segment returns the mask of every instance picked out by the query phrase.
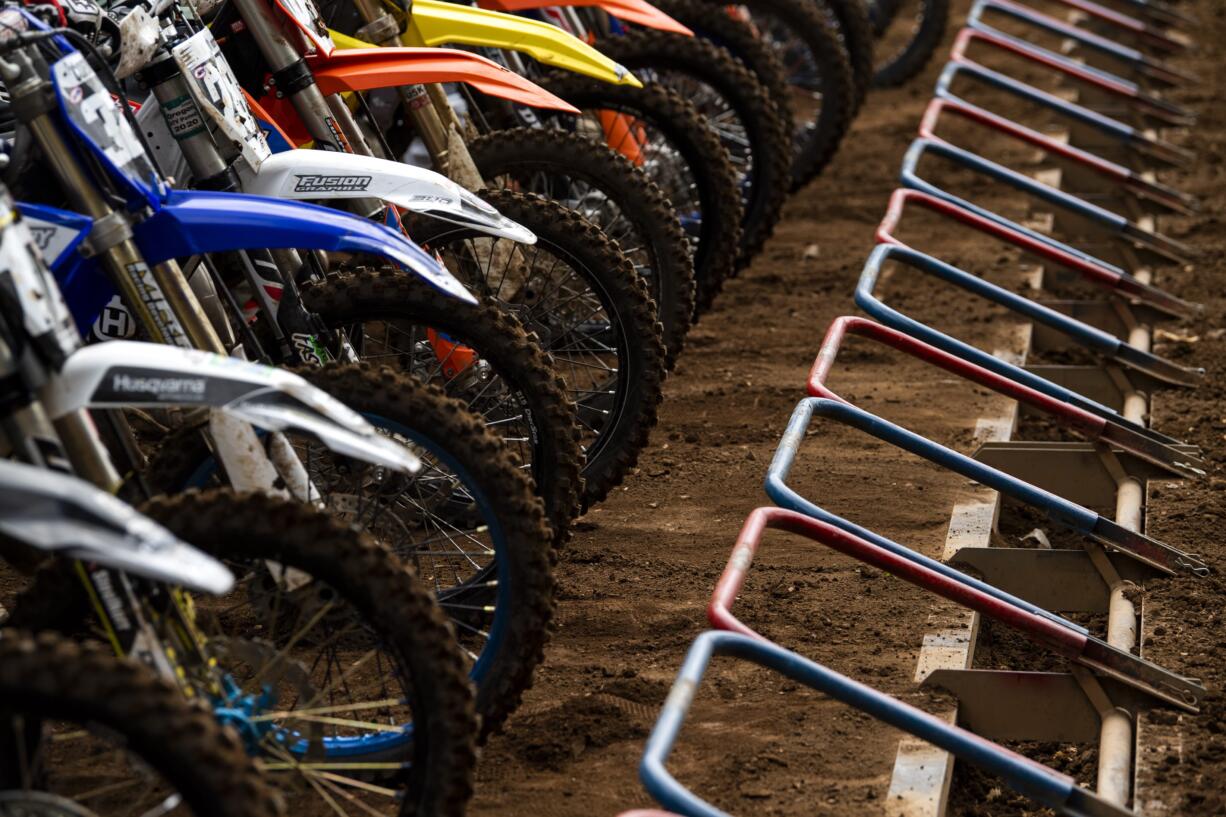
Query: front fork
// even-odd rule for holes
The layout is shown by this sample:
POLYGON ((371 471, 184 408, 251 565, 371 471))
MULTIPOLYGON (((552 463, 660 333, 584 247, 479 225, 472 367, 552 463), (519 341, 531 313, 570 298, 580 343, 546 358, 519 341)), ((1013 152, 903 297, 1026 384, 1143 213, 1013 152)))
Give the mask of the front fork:
MULTIPOLYGON (((81 166, 72 150, 64 141, 52 116, 56 108, 53 89, 33 60, 42 58, 23 51, 15 53, 17 80, 9 83, 13 113, 29 130, 75 209, 93 219, 94 225, 84 245, 85 251, 98 256, 126 305, 154 342, 227 354, 225 348, 175 261, 171 260, 149 268, 134 241, 127 218, 108 204, 81 166)), ((268 490, 279 493, 280 476, 267 459, 251 455, 263 447, 253 427, 243 424, 214 439, 219 456, 233 485, 240 490, 268 490)), ((292 484, 308 481, 299 462, 285 482, 292 484)), ((300 498, 310 499, 310 491, 300 498)))
MULTIPOLYGON (((278 360, 321 365, 329 359, 316 339, 321 329, 301 307, 295 277, 303 265, 302 257, 294 250, 278 251, 255 250, 216 254, 218 264, 246 281, 254 305, 268 315, 268 325, 278 346, 278 360)), ((170 132, 183 154, 198 188, 226 192, 238 192, 242 187, 231 158, 227 158, 218 147, 207 125, 207 120, 198 107, 176 61, 163 49, 142 72, 142 77, 152 90, 170 132)))

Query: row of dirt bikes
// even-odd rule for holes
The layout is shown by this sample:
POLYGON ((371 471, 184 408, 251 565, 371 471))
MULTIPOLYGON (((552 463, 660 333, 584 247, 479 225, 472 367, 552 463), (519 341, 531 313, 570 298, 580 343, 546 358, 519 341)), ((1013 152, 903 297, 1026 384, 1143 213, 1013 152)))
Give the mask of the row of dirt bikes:
POLYGON ((91 0, 51 0, 0 8, 0 130, 4 145, 0 215, 0 594, 0 815, 462 815, 473 790, 477 746, 506 722, 542 659, 555 603, 552 567, 575 518, 625 479, 655 422, 663 382, 683 347, 687 329, 771 235, 787 194, 815 178, 832 157, 871 84, 899 84, 924 66, 944 30, 948 0, 750 0, 734 5, 704 0, 482 1, 478 7, 424 0, 144 0, 99 7, 91 0))

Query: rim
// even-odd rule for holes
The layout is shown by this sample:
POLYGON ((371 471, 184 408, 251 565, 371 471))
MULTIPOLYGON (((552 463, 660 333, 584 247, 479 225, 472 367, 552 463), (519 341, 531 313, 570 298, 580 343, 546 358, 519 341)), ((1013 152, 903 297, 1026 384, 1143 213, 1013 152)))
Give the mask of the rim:
POLYGON ((629 370, 628 337, 599 278, 571 254, 538 235, 538 243, 528 246, 491 236, 474 235, 471 230, 460 228, 439 233, 428 241, 432 250, 439 253, 448 269, 480 296, 491 299, 514 313, 550 356, 577 408, 576 417, 581 429, 581 444, 589 465, 604 449, 625 408, 634 373, 629 370))

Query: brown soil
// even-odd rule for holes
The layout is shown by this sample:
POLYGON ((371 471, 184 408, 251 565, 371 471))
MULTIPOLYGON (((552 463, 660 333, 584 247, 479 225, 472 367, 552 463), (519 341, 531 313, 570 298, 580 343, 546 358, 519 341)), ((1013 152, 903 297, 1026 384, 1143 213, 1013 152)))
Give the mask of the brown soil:
MULTIPOLYGON (((715 308, 695 329, 668 390, 659 426, 634 478, 583 520, 558 569, 562 589, 558 631, 522 709, 484 751, 473 815, 610 815, 651 802, 636 778, 644 741, 690 642, 705 628, 704 608, 742 522, 751 509, 767 502, 760 486, 779 435, 804 391, 805 377, 827 325, 837 315, 857 313, 851 294, 940 66, 935 66, 904 90, 874 92, 831 169, 789 202, 785 220, 754 265, 725 289, 715 308)), ((722 808, 741 814, 872 814, 885 796, 899 734, 875 721, 762 671, 720 660, 699 693, 669 766, 681 781, 722 808)), ((935 603, 932 596, 794 537, 769 533, 736 608, 749 625, 814 659, 922 706, 930 700, 913 684, 914 664, 935 603)), ((1207 83, 1184 101, 1202 111, 1202 123, 1187 141, 1202 157, 1197 170, 1169 180, 1203 197, 1206 207, 1200 217, 1164 223, 1165 230, 1208 251, 1198 266, 1161 282, 1179 294, 1210 304, 1203 322, 1169 330, 1198 338, 1159 351, 1210 369, 1209 383, 1195 393, 1162 396, 1157 426, 1201 444, 1217 462, 1226 432, 1226 338, 1219 331, 1226 305, 1221 284, 1223 190, 1223 83, 1216 53, 1185 61, 1207 83)), ((789 483, 818 503, 928 554, 940 553, 953 504, 969 487, 966 481, 854 431, 819 421, 807 437, 789 483)), ((973 449, 973 423, 995 397, 873 344, 849 339, 829 382, 838 393, 864 407, 966 453, 973 449)), ((1168 582, 1150 589, 1146 614, 1163 622, 1146 656, 1181 671, 1214 679, 1226 641, 1220 610, 1226 585, 1216 579, 1168 582)), ((1226 761, 1226 702, 1215 693, 1202 717, 1185 719, 1183 753, 1171 755, 1164 791, 1152 792, 1180 814, 1221 814, 1226 761)), ((882 279, 892 306, 988 349, 1006 337, 1004 314, 897 268, 882 279)), ((1226 504, 1217 475, 1204 486, 1163 485, 1149 511, 1152 533, 1220 561, 1226 504)), ((1023 292, 1026 267, 1016 252, 919 212, 906 216, 900 237, 1016 291, 1023 292)), ((952 814, 1032 814, 1036 808, 989 780, 959 771, 952 814)), ((970 185, 976 202, 1024 220, 1028 212, 1005 190, 933 165, 926 177, 970 185)), ((1093 747, 1015 746, 1087 782, 1093 780, 1093 747)), ((1034 651, 989 627, 995 642, 980 660, 1010 665, 1034 651)), ((1199 32, 1201 43, 1222 42, 1226 21, 1214 0, 1189 2, 1211 30, 1199 32)), ((992 157, 1022 167, 1030 156, 1003 143, 992 157)), ((1023 516, 1010 523, 1019 536, 1030 530, 1023 516)), ((953 21, 963 20, 967 2, 955 2, 953 21)))

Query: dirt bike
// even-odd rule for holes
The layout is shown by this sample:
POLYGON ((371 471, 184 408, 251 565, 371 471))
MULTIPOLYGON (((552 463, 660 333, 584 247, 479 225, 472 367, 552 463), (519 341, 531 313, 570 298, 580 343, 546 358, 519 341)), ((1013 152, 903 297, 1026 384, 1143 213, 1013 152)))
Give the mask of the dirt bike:
MULTIPOLYGON (((448 266, 485 297, 511 312, 538 337, 554 361, 578 407, 586 463, 584 501, 589 503, 603 497, 632 466, 655 420, 665 363, 656 316, 647 289, 615 247, 598 232, 554 204, 518 194, 502 193, 488 197, 535 233, 538 241, 531 249, 437 224, 413 224, 414 235, 441 254, 448 266)), ((378 121, 381 93, 394 111, 407 110, 438 168, 470 187, 478 186, 458 119, 435 82, 463 77, 424 70, 406 60, 411 48, 333 48, 333 42, 356 47, 359 42, 329 33, 304 60, 320 84, 298 90, 281 100, 268 93, 257 101, 280 123, 297 116, 302 122, 287 129, 291 139, 323 138, 329 129, 320 104, 310 102, 319 91, 348 91, 361 116, 348 116, 351 134, 380 133, 385 127, 362 128, 378 121), (415 101, 407 107, 403 96, 411 91, 415 101)), ((283 11, 261 1, 234 5, 261 56, 255 65, 236 64, 239 80, 261 94, 271 68, 300 62, 308 44, 285 37, 283 11)), ((255 50, 243 49, 232 35, 225 43, 233 63, 246 54, 248 64, 255 50)), ((353 140, 350 146, 396 156, 389 145, 353 140)), ((538 89, 538 101, 566 110, 570 106, 538 89)), ((333 93, 334 106, 341 118, 350 113, 333 93)), ((493 74, 500 82, 516 75, 498 67, 493 74)), ((493 65, 467 54, 472 64, 493 65)))
MULTIPOLYGON (((146 715, 144 725, 116 725, 134 732, 145 752, 174 725, 195 729, 153 763, 173 787, 195 779, 179 796, 115 763, 105 769, 122 780, 111 793, 127 790, 118 800, 90 801, 94 813, 129 813, 134 797, 151 798, 167 813, 186 800, 209 813, 276 813, 276 802, 238 761, 236 749, 259 757, 293 804, 337 800, 367 813, 405 799, 426 813, 460 814, 470 790, 476 722, 458 646, 437 603, 390 552, 306 504, 274 496, 215 491, 155 500, 144 508, 163 528, 108 494, 60 474, 72 465, 111 490, 119 477, 93 423, 93 413, 115 408, 202 407, 269 430, 303 427, 359 456, 383 450, 382 465, 392 472, 420 467, 419 461, 297 376, 205 352, 122 340, 81 348, 65 302, 33 250, 34 240, 5 197, 0 207, 10 222, 3 235, 3 310, 0 319, 0 366, 8 392, 1 436, 15 463, 0 463, 4 486, 0 522, 10 563, 37 565, 22 552, 57 556, 10 607, 7 625, 21 630, 76 632, 91 617, 116 655, 131 657, 167 680, 159 685, 89 654, 88 661, 101 676, 83 679, 68 665, 55 674, 58 695, 94 703, 104 724, 124 713, 146 715), (185 716, 167 700, 171 693, 206 704, 185 716), (107 705, 88 697, 91 682, 110 685, 107 705), (203 770, 185 766, 180 749, 195 749, 203 770), (231 728, 220 752, 208 743, 218 735, 217 724, 231 728), (115 687, 124 678, 142 685, 134 692, 115 687), (239 788, 217 791, 224 777, 239 788), (189 538, 209 555, 183 543, 189 538)), ((88 744, 75 732, 32 754, 20 750, 43 734, 33 727, 0 742, 0 771, 20 774, 21 758, 42 757, 69 764, 88 744)), ((30 47, 56 32, 34 30, 20 39, 30 47)), ((62 704, 44 705, 40 714, 63 718, 62 704)), ((17 65, 28 55, 19 49, 5 54, 17 65)), ((7 10, 2 18, 11 28, 21 18, 7 10)), ((99 759, 86 753, 76 759, 93 764, 99 759)))
MULTIPOLYGON (((143 452, 123 428, 117 436, 147 483, 162 489, 229 483, 246 490, 273 490, 328 507, 354 523, 391 525, 378 531, 401 553, 416 561, 466 634, 463 641, 489 710, 509 709, 535 665, 550 612, 549 532, 529 484, 495 439, 458 404, 389 371, 334 365, 302 372, 309 379, 347 397, 386 434, 410 443, 426 463, 413 474, 386 461, 368 465, 348 452, 328 452, 322 427, 298 426, 262 436, 234 417, 186 414, 176 434, 158 426, 156 436, 164 438, 152 462, 141 469, 143 452), (447 551, 453 538, 467 546, 447 551)), ((79 52, 59 53, 62 35, 35 31, 35 44, 17 43, 22 74, 11 82, 19 122, 17 144, 28 134, 79 214, 39 207, 49 246, 61 249, 53 262, 77 313, 101 310, 115 286, 146 337, 187 347, 191 339, 211 350, 243 352, 218 337, 231 323, 211 323, 174 259, 195 257, 208 274, 200 278, 217 284, 204 254, 273 248, 380 254, 428 275, 438 285, 470 298, 454 278, 400 233, 372 222, 324 208, 238 194, 170 190, 159 177, 129 120, 79 52), (78 249, 99 235, 97 223, 113 224, 110 246, 91 245, 88 259, 78 249), (25 107, 17 90, 27 89, 49 104, 25 107), (115 272, 108 287, 99 266, 115 272)), ((346 412, 344 425, 361 428, 360 416, 346 412)), ((18 149, 16 167, 26 164, 18 149)))

